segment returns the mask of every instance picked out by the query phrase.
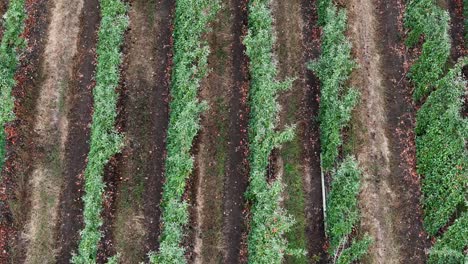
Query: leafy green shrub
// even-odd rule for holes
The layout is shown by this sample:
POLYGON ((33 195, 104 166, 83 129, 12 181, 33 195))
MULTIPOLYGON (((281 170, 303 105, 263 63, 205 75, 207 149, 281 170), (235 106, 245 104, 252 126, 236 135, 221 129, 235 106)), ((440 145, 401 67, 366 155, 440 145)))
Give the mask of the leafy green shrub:
MULTIPOLYGON (((455 213, 466 210, 466 197, 468 182, 468 155, 465 146, 468 135, 468 121, 461 116, 461 112, 463 103, 462 99, 466 83, 461 76, 461 69, 468 61, 465 57, 442 79, 438 80, 446 72, 445 65, 448 59, 451 45, 448 33, 449 29, 449 17, 447 12, 439 8, 434 0, 413 0, 408 3, 405 19, 405 25, 411 30, 406 43, 411 46, 418 42, 419 38, 424 34, 425 40, 422 49, 422 54, 411 69, 409 76, 415 84, 414 100, 418 100, 429 94, 428 98, 417 114, 416 135, 417 163, 418 173, 424 176, 422 184, 424 215, 424 225, 429 234, 434 235, 445 225, 455 213), (437 89, 431 93, 432 88, 437 89)), ((460 233, 466 232, 466 222, 463 227, 460 223, 466 221, 459 218, 438 241, 431 251, 429 263, 463 263, 463 247, 458 245, 466 245, 466 239, 460 233)))
POLYGON ((206 108, 206 104, 198 102, 197 95, 201 79, 207 74, 207 61, 209 50, 206 42, 201 40, 202 36, 208 29, 208 24, 214 17, 220 6, 218 0, 177 0, 174 30, 174 52, 171 91, 172 100, 170 104, 170 117, 167 138, 167 152, 165 180, 162 201, 162 233, 160 239, 160 248, 158 254, 150 253, 150 259, 151 263, 177 264, 186 263, 184 255, 185 249, 180 245, 184 234, 184 227, 188 222, 188 204, 182 198, 186 186, 186 182, 193 168, 193 161, 190 152, 194 138, 199 129, 200 113, 206 108))
POLYGON ((465 40, 468 41, 468 0, 464 0, 463 3, 463 10, 465 21, 465 40))
POLYGON ((97 247, 102 235, 99 229, 102 224, 101 214, 102 208, 102 196, 105 185, 102 180, 104 167, 110 158, 120 150, 122 145, 122 136, 115 131, 116 107, 118 96, 114 89, 118 86, 120 76, 119 67, 121 60, 120 47, 123 41, 123 35, 128 26, 128 18, 126 14, 127 6, 119 0, 100 0, 101 16, 102 18, 99 31, 97 49, 97 59, 96 86, 93 91, 94 101, 94 110, 92 122, 90 148, 87 166, 85 172, 85 194, 83 198, 84 204, 84 228, 81 232, 81 238, 77 254, 72 257, 72 263, 96 263, 97 247))
POLYGON ((464 58, 444 78, 437 83, 437 90, 431 93, 426 102, 421 108, 417 114, 416 138, 418 174, 424 175, 423 184, 424 224, 426 229, 431 235, 435 235, 441 227, 445 225, 456 211, 458 207, 463 205, 466 201, 466 197, 468 181, 468 153, 465 146, 468 135, 468 120, 460 116, 463 103, 462 99, 466 83, 461 76, 461 68, 468 63, 468 59, 464 58))
MULTIPOLYGON (((349 76, 356 64, 351 57, 351 44, 346 38, 345 34, 347 20, 345 10, 337 10, 337 6, 328 4, 326 9, 324 23, 322 41, 322 52, 319 60, 309 64, 309 69, 313 70, 319 78, 321 82, 320 109, 319 117, 320 121, 320 135, 322 151, 322 166, 325 171, 332 169, 338 156, 339 148, 342 143, 341 131, 347 124, 351 117, 351 112, 358 101, 359 95, 358 91, 354 89, 344 87, 349 76)), ((325 0, 319 2, 328 2, 325 0)))
POLYGON ((422 34, 425 38, 421 55, 410 69, 409 75, 415 86, 415 90, 413 96, 416 101, 421 99, 430 93, 434 83, 445 73, 445 66, 450 54, 450 49, 449 22, 450 18, 448 13, 437 6, 434 0, 409 0, 405 16, 405 26, 410 30, 407 41, 407 46, 414 46, 418 41, 422 34))
POLYGON ((245 197, 252 203, 250 229, 248 240, 249 263, 281 263, 285 254, 304 254, 303 249, 292 250, 287 247, 288 241, 282 236, 289 231, 294 222, 293 218, 288 216, 280 204, 281 193, 283 188, 280 181, 276 180, 271 183, 267 183, 266 170, 270 154, 273 149, 280 146, 283 142, 291 140, 294 136, 294 127, 288 127, 285 131, 279 132, 275 130, 278 118, 278 104, 276 100, 278 91, 291 88, 292 79, 282 82, 275 81, 277 75, 277 70, 272 58, 272 49, 274 41, 272 33, 272 18, 268 0, 251 0, 249 4, 249 18, 248 33, 244 41, 246 48, 246 53, 250 60, 250 69, 251 81, 249 93, 250 118, 249 122, 250 172, 249 187, 245 197))
POLYGON ((318 22, 319 25, 321 26, 325 26, 327 22, 328 17, 327 14, 328 13, 330 8, 334 5, 332 0, 318 0, 317 3, 318 22))
POLYGON ((329 253, 334 263, 352 263, 364 255, 367 251, 372 240, 367 234, 360 240, 349 241, 352 232, 359 220, 359 214, 357 204, 361 174, 356 163, 352 157, 347 157, 341 164, 337 170, 333 170, 338 158, 339 148, 342 144, 341 132, 351 119, 351 113, 359 99, 359 92, 355 89, 345 87, 345 84, 356 65, 351 56, 351 44, 345 36, 347 24, 346 10, 337 8, 330 0, 319 0, 318 5, 319 23, 323 26, 322 43, 322 51, 320 59, 309 64, 309 69, 314 71, 321 82, 320 106, 319 113, 321 146, 322 150, 322 170, 333 172, 331 190, 327 200, 327 206, 326 231, 330 242, 329 253))
POLYGON ((358 200, 358 196, 360 189, 360 182, 361 172, 359 171, 357 162, 351 157, 347 157, 341 164, 337 170, 333 172, 331 186, 331 190, 327 198, 327 206, 326 231, 330 242, 329 253, 334 260, 333 263, 351 263, 357 260, 366 253, 372 240, 369 236, 365 235, 363 239, 350 242, 349 238, 356 225, 359 221, 358 200))
POLYGON ((464 212, 448 229, 441 238, 437 240, 436 244, 434 245, 430 252, 429 259, 428 263, 433 264, 461 264, 466 263, 467 256, 464 251, 468 244, 468 212, 464 212))
POLYGON ((0 172, 1 172, 6 154, 5 145, 6 136, 4 130, 5 125, 14 119, 14 115, 13 111, 14 105, 14 99, 11 93, 16 83, 14 77, 17 68, 19 63, 18 54, 20 48, 24 47, 25 42, 21 35, 24 29, 24 22, 26 18, 25 6, 25 0, 11 0, 7 11, 4 16, 3 27, 4 28, 3 37, 0 44, 0 130, 0 172))

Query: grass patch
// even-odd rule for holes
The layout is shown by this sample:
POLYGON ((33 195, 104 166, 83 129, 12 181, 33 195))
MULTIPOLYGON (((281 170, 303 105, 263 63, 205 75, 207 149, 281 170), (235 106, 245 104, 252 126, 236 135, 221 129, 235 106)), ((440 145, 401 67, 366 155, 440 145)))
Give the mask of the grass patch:
MULTIPOLYGON (((296 221, 295 225, 291 228, 290 232, 285 233, 291 248, 307 248, 306 229, 305 202, 303 176, 303 170, 301 164, 301 148, 300 150, 301 143, 300 139, 297 138, 291 142, 285 143, 281 151, 281 155, 284 160, 284 171, 283 180, 285 184, 284 192, 288 195, 286 200, 285 198, 284 205, 287 211, 293 216, 296 221)), ((296 257, 286 257, 286 263, 308 263, 308 257, 304 255, 301 255, 296 257)))

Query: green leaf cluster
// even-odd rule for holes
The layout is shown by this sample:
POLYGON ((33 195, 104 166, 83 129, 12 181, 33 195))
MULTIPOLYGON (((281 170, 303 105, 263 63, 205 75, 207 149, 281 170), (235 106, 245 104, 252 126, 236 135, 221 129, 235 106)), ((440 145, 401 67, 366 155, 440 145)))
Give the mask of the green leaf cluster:
MULTIPOLYGON (((436 236, 440 229, 448 223, 452 216, 463 213, 462 217, 466 217, 466 196, 468 184, 468 153, 466 149, 466 143, 468 136, 468 120, 461 115, 464 91, 467 83, 461 76, 461 70, 468 62, 468 58, 462 58, 453 69, 448 72, 444 78, 440 79, 446 71, 446 63, 448 59, 451 45, 448 33, 449 29, 449 14, 440 8, 434 0, 410 0, 406 11, 405 24, 410 30, 406 44, 411 46, 417 43, 423 34, 425 39, 422 49, 422 53, 411 70, 409 76, 415 84, 414 100, 419 100, 425 96, 430 95, 417 114, 416 135, 417 167, 418 173, 424 176, 422 184, 424 215, 424 225, 429 234, 436 236)), ((468 228, 460 223, 467 222, 459 217, 455 222, 435 244, 430 254, 429 263, 461 263, 467 258, 463 254, 463 244, 466 248, 466 233, 468 228)))
POLYGON ((461 68, 468 63, 468 59, 463 59, 442 79, 436 85, 437 89, 430 94, 426 102, 421 108, 417 114, 416 134, 417 162, 418 173, 424 175, 423 186, 424 224, 427 231, 432 235, 436 235, 439 229, 445 225, 453 214, 466 203, 466 198, 468 182, 468 153, 466 149, 466 141, 468 137, 468 120, 462 117, 461 112, 466 81, 461 76, 461 68))
POLYGON ((318 24, 321 26, 325 26, 328 22, 328 17, 327 13, 328 13, 330 8, 336 5, 334 5, 332 0, 320 0, 318 1, 317 2, 317 6, 318 20, 318 24))
POLYGON ((327 206, 326 231, 330 242, 329 253, 334 263, 351 263, 358 260, 367 252, 372 240, 367 234, 360 240, 354 239, 350 241, 353 230, 359 221, 360 215, 357 207, 361 173, 358 168, 358 164, 352 157, 348 157, 339 165, 338 169, 334 169, 336 165, 342 140, 341 131, 350 121, 352 111, 358 102, 359 98, 359 92, 353 88, 346 87, 346 83, 356 64, 351 55, 351 44, 344 34, 347 28, 347 18, 345 9, 340 9, 330 0, 319 0, 318 5, 319 24, 323 27, 321 54, 319 60, 310 63, 308 68, 316 73, 321 82, 321 89, 319 114, 322 166, 322 170, 332 172, 331 190, 327 199, 327 206))
POLYGON ((365 254, 373 240, 366 234, 363 239, 357 240, 349 241, 350 236, 354 228, 359 222, 360 215, 358 208, 358 196, 360 189, 360 183, 361 173, 355 160, 351 157, 347 157, 340 165, 338 169, 333 171, 332 176, 331 190, 327 198, 327 206, 326 231, 330 241, 329 254, 334 259, 333 263, 351 263, 357 260, 365 254))
POLYGON ((437 240, 437 241, 433 247, 430 251, 428 263, 433 264, 462 264, 467 263, 468 258, 466 254, 463 253, 466 248, 468 244, 468 212, 464 212, 448 229, 441 238, 437 240))
POLYGON ((188 222, 188 204, 181 199, 186 187, 186 182, 193 170, 193 160, 190 152, 194 138, 199 130, 200 114, 206 107, 206 103, 198 101, 197 96, 201 80, 207 73, 207 61, 209 53, 209 48, 206 42, 202 40, 202 35, 209 29, 208 25, 220 8, 219 0, 176 0, 174 35, 174 50, 171 91, 170 115, 167 138, 167 151, 165 179, 161 208, 162 208, 162 233, 160 239, 160 248, 158 253, 150 253, 150 259, 151 263, 177 264, 186 263, 185 250, 181 244, 184 234, 184 228, 188 222))
POLYGON ((294 139, 294 127, 289 127, 282 131, 276 131, 279 107, 276 99, 279 91, 289 89, 293 80, 289 79, 283 82, 276 81, 277 75, 277 69, 272 57, 272 49, 274 41, 272 30, 272 18, 268 0, 251 0, 249 4, 249 17, 248 33, 244 41, 246 48, 246 53, 250 60, 250 69, 251 81, 249 93, 250 118, 249 123, 249 149, 250 173, 249 186, 246 196, 251 204, 251 219, 248 240, 249 263, 281 263, 285 254, 305 254, 302 249, 293 250, 288 248, 288 241, 283 235, 289 231, 294 222, 293 218, 286 214, 280 203, 281 195, 283 187, 280 181, 276 180, 271 183, 267 182, 266 169, 271 151, 285 142, 294 139))
MULTIPOLYGON (((359 92, 355 89, 344 86, 356 64, 351 57, 351 44, 347 39, 345 35, 347 22, 346 11, 342 9, 338 10, 336 6, 332 4, 327 4, 326 8, 323 12, 324 17, 324 22, 322 40, 322 52, 319 60, 309 64, 309 69, 315 72, 321 82, 320 109, 319 108, 320 136, 322 152, 322 166, 325 171, 330 171, 334 166, 337 159, 342 141, 341 131, 347 125, 351 118, 351 113, 359 98, 359 92)), ((330 1, 325 0, 318 3, 325 3, 330 1)))
POLYGON ((14 78, 19 62, 19 52, 25 45, 25 41, 21 36, 24 29, 24 23, 27 15, 25 9, 25 0, 11 0, 4 16, 3 25, 4 30, 2 39, 0 45, 0 130, 0 173, 2 169, 6 152, 5 147, 6 136, 4 130, 5 125, 14 119, 14 115, 13 111, 14 107, 14 98, 12 94, 12 90, 16 83, 14 78))
POLYGON ((465 20, 465 41, 468 41, 468 0, 464 0, 463 3, 463 12, 465 20))
POLYGON ((413 96, 414 100, 418 101, 430 93, 435 83, 445 73, 445 66, 449 57, 451 45, 449 31, 449 23, 450 17, 448 13, 437 5, 435 0, 410 0, 408 3, 404 21, 405 25, 410 31, 408 34, 407 43, 408 46, 413 46, 418 43, 421 36, 424 35, 424 41, 421 54, 410 70, 409 75, 415 86, 415 90, 413 96))
POLYGON ((113 155, 120 151, 122 144, 122 136, 115 131, 116 107, 118 96, 115 90, 118 85, 120 76, 119 67, 121 60, 120 48, 123 41, 124 33, 128 27, 127 6, 119 0, 100 0, 101 17, 102 17, 98 36, 97 51, 96 85, 93 91, 94 103, 94 110, 91 128, 90 150, 88 156, 88 162, 85 171, 85 194, 83 198, 84 204, 84 228, 81 232, 81 237, 77 255, 72 256, 72 263, 80 263, 84 264, 96 262, 97 248, 102 235, 100 229, 102 222, 101 216, 102 206, 102 196, 105 185, 103 181, 103 171, 106 164, 113 155))

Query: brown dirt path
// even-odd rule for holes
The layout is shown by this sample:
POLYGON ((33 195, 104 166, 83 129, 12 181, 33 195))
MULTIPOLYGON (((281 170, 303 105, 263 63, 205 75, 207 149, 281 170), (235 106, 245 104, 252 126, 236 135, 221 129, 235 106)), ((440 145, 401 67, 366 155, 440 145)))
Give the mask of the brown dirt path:
POLYGON ((44 54, 46 41, 43 37, 49 25, 48 15, 50 10, 47 0, 31 0, 26 2, 26 11, 28 16, 25 22, 25 28, 23 36, 27 41, 27 46, 20 58, 20 66, 15 77, 17 84, 12 91, 15 98, 15 110, 16 120, 7 126, 7 159, 3 175, 2 198, 3 203, 8 205, 10 211, 6 215, 6 225, 8 229, 2 238, 1 246, 5 246, 2 251, 2 263, 23 263, 26 256, 26 240, 20 235, 26 232, 26 224, 29 218, 31 202, 29 188, 29 179, 32 172, 32 163, 36 150, 32 141, 36 136, 34 131, 36 104, 39 93, 38 87, 42 82, 43 70, 41 66, 44 54))
MULTIPOLYGON (((2 175, 0 175, 0 248, 0 263, 7 263, 9 260, 10 246, 11 246, 16 234, 13 224, 13 219, 9 204, 9 200, 13 198, 12 186, 13 182, 11 171, 12 170, 11 163, 12 159, 11 146, 12 142, 8 142, 8 148, 10 148, 9 154, 10 158, 8 162, 5 164, 7 172, 1 171, 2 175)), ((8 0, 0 0, 0 15, 2 22, 0 25, 0 40, 3 36, 3 16, 7 10, 8 6, 8 0)), ((12 124, 0 129, 3 129, 8 132, 8 140, 13 139, 14 125, 12 124)))
POLYGON ((196 213, 194 251, 195 255, 194 263, 224 263, 229 260, 236 264, 239 260, 229 259, 239 252, 239 245, 230 244, 239 240, 242 228, 242 197, 244 188, 239 188, 246 182, 245 157, 246 140, 241 129, 246 125, 245 105, 242 107, 242 100, 245 96, 245 80, 241 74, 246 61, 242 56, 241 36, 245 20, 243 20, 241 10, 243 4, 228 0, 222 1, 222 7, 212 25, 213 30, 206 36, 211 50, 208 62, 212 70, 201 84, 200 99, 208 102, 210 109, 202 114, 201 129, 197 140, 196 167, 196 213), (238 219, 238 223, 225 222, 234 218, 238 219))
MULTIPOLYGON (((306 206, 308 250, 309 256, 312 263, 325 263, 326 257, 324 246, 326 241, 325 236, 323 213, 322 206, 323 202, 321 190, 320 151, 320 140, 318 116, 319 112, 320 82, 317 76, 311 71, 307 70, 305 74, 305 81, 306 87, 302 109, 304 116, 308 118, 303 129, 303 138, 304 150, 303 154, 305 163, 305 183, 309 185, 306 202, 306 206)), ((302 0, 302 10, 304 25, 302 30, 303 34, 304 48, 304 58, 305 62, 312 60, 318 59, 320 55, 321 35, 321 30, 317 23, 317 1, 302 0)))
POLYGON ((116 172, 119 176, 116 198, 116 213, 112 233, 114 240, 115 251, 121 253, 121 263, 136 263, 147 259, 147 253, 158 249, 160 211, 159 204, 161 197, 164 168, 165 146, 166 133, 168 122, 168 98, 170 83, 170 71, 172 60, 172 23, 175 4, 175 0, 161 0, 155 1, 135 0, 130 2, 130 27, 126 37, 122 81, 123 82, 119 118, 119 125, 126 137, 126 147, 118 163, 116 172))
MULTIPOLYGON (((464 11, 464 5, 463 0, 447 0, 448 10, 451 18, 450 27, 450 33, 452 41, 452 45, 451 54, 452 63, 456 63, 458 59, 464 56, 468 56, 468 47, 465 42, 465 19, 463 9, 464 11)), ((465 102, 463 111, 464 115, 468 117, 468 87, 466 90, 465 102)), ((466 79, 468 77, 468 66, 463 67, 463 73, 466 79)))
MULTIPOLYGON (((0 17, 4 17, 3 16, 7 9, 8 5, 8 1, 6 0, 0 0, 0 17)), ((0 24, 0 39, 2 38, 3 34, 3 24, 0 24)))
MULTIPOLYGON (((8 206, 4 202, 7 198, 5 194, 5 187, 3 183, 0 183, 0 261, 6 261, 7 256, 6 245, 6 240, 9 235, 11 230, 8 226, 8 215, 10 214, 8 206)), ((2 17, 6 11, 7 7, 7 2, 4 0, 0 0, 0 17, 2 17)), ((0 40, 3 36, 3 25, 4 24, 0 23, 0 40)), ((1 179, 1 174, 0 177, 1 179)))
POLYGON ((71 257, 71 253, 77 249, 79 238, 79 232, 82 228, 82 214, 83 206, 81 198, 84 193, 82 188, 83 184, 83 175, 86 165, 87 156, 89 151, 89 142, 90 126, 92 115, 92 89, 94 85, 95 57, 95 51, 97 40, 97 32, 99 25, 100 17, 98 0, 84 0, 80 21, 80 30, 78 40, 78 48, 77 53, 74 59, 73 75, 71 81, 71 86, 70 93, 67 99, 69 127, 68 134, 68 139, 65 144, 65 153, 63 169, 64 184, 62 193, 60 198, 59 215, 59 224, 56 238, 60 247, 57 256, 57 263, 67 263, 71 257))
POLYGON ((55 233, 58 216, 59 198, 63 182, 62 173, 65 148, 65 142, 67 138, 68 120, 66 116, 66 97, 69 92, 73 66, 73 59, 77 50, 77 42, 79 30, 79 18, 84 1, 56 0, 52 4, 50 25, 48 30, 43 62, 42 66, 44 75, 40 88, 40 94, 37 103, 34 130, 37 136, 34 140, 38 152, 33 162, 33 171, 29 180, 31 200, 30 216, 27 222, 23 239, 27 241, 26 263, 51 263, 55 261, 56 247, 55 233))
POLYGON ((353 119, 353 133, 357 140, 355 152, 361 167, 364 170, 360 195, 361 225, 362 230, 369 233, 375 240, 366 259, 366 263, 424 263, 427 239, 422 226, 421 211, 419 207, 420 192, 419 179, 415 171, 414 126, 414 107, 411 102, 411 91, 405 78, 406 55, 401 37, 403 31, 402 27, 403 1, 392 3, 387 1, 353 0, 347 4, 349 19, 349 33, 353 46, 353 53, 360 67, 353 74, 351 84, 361 90, 361 101, 353 119))
POLYGON ((225 263, 243 263, 245 257, 242 249, 246 246, 242 244, 246 232, 244 208, 245 202, 244 195, 248 182, 248 168, 247 164, 248 148, 247 130, 248 122, 248 113, 247 98, 249 86, 248 59, 244 52, 245 48, 242 42, 247 32, 247 0, 231 0, 229 2, 232 15, 231 42, 231 48, 228 52, 232 74, 231 79, 231 88, 229 94, 228 129, 227 164, 226 162, 223 201, 224 220, 223 243, 225 247, 225 263))
POLYGON ((465 30, 464 26, 465 22, 464 23, 465 19, 463 15, 463 8, 464 10, 463 0, 447 0, 448 10, 451 18, 450 25, 450 32, 452 40, 452 45, 451 56, 453 61, 456 62, 459 57, 466 56, 468 52, 466 49, 464 35, 465 30))

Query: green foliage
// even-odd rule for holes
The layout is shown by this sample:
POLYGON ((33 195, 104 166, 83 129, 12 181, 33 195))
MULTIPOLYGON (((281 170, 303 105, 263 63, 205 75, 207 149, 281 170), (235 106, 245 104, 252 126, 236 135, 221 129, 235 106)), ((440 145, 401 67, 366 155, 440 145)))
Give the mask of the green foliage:
POLYGON ((268 0, 251 0, 249 4, 249 26, 248 33, 244 41, 246 48, 246 53, 250 60, 251 83, 249 93, 250 119, 249 123, 250 171, 249 188, 246 194, 247 199, 252 203, 250 229, 248 240, 249 263, 281 263, 285 254, 299 255, 304 253, 303 249, 294 250, 288 249, 288 241, 284 238, 284 234, 289 231, 294 222, 293 218, 288 216, 280 204, 280 200, 283 187, 279 180, 267 183, 266 170, 268 163, 268 159, 273 149, 290 140, 294 137, 294 127, 288 127, 285 131, 279 132, 275 130, 278 118, 278 104, 276 100, 278 91, 291 88, 292 79, 282 82, 275 81, 277 74, 277 70, 272 58, 272 49, 274 41, 272 33, 272 18, 268 0))
POLYGON ((331 190, 327 200, 327 216, 326 221, 327 227, 326 231, 330 241, 329 253, 333 259, 333 263, 351 263, 357 260, 366 253, 372 240, 367 234, 360 240, 349 241, 352 232, 360 217, 357 205, 357 198, 359 191, 361 173, 355 160, 348 156, 341 164, 337 170, 333 170, 339 153, 339 148, 342 144, 341 132, 351 119, 351 113, 359 99, 359 94, 356 89, 344 87, 356 64, 351 56, 351 44, 345 36, 347 24, 346 10, 337 8, 330 0, 319 0, 318 5, 319 23, 323 26, 322 45, 322 51, 320 59, 309 64, 309 69, 314 71, 321 83, 320 110, 319 114, 320 128, 320 136, 322 151, 322 170, 333 172, 331 190))
MULTIPOLYGON (((449 35, 449 16, 446 11, 441 9, 434 0, 425 0, 419 1, 413 0, 408 3, 405 19, 405 25, 411 30, 406 43, 411 46, 417 43, 422 34, 425 38, 421 55, 411 69, 409 76, 415 84, 414 100, 419 100, 429 94, 428 98, 417 114, 416 136, 417 162, 418 173, 424 176, 422 184, 424 215, 424 225, 429 234, 434 235, 446 224, 454 214, 466 209, 466 197, 468 182, 468 153, 465 146, 468 135, 468 121, 462 117, 461 113, 463 102, 462 100, 466 83, 461 76, 461 69, 468 61, 465 57, 442 79, 438 80, 446 71, 445 66, 449 56, 451 45, 449 35), (437 89, 431 93, 432 88, 437 89)), ((466 246, 466 240, 459 234, 466 231, 466 225, 460 228, 460 217, 449 229, 431 250, 430 263, 463 263, 463 246, 453 246, 462 244, 466 246)))
POLYGON ((463 12, 465 20, 465 41, 468 41, 468 0, 464 0, 463 3, 463 12))
POLYGON ((109 258, 108 257, 107 264, 117 264, 119 263, 119 259, 120 255, 118 254, 113 256, 109 258))
POLYGON ((444 74, 445 66, 450 54, 450 49, 449 22, 450 18, 448 13, 437 6, 434 0, 409 0, 405 17, 405 26, 410 30, 407 41, 407 46, 414 46, 419 40, 422 34, 424 37, 424 43, 422 47, 421 55, 411 68, 408 76, 409 76, 415 85, 415 90, 413 96, 415 100, 420 100, 431 92, 434 83, 444 74))
POLYGON ((464 212, 448 229, 440 239, 438 239, 436 243, 433 247, 430 252, 429 259, 428 263, 433 264, 461 264, 466 263, 467 257, 468 257, 464 251, 468 244, 468 212, 464 212))
MULTIPOLYGON (((321 82, 320 111, 319 115, 320 123, 320 135, 322 150, 322 166, 325 171, 332 169, 338 156, 339 148, 342 143, 341 131, 347 124, 351 117, 351 111, 358 102, 359 94, 357 90, 349 88, 345 88, 345 83, 356 64, 351 57, 351 44, 346 38, 345 34, 347 20, 345 10, 337 10, 336 6, 328 4, 325 14, 322 41, 322 53, 319 60, 309 64, 309 69, 313 70, 319 78, 321 82)), ((328 2, 325 0, 319 3, 328 2)))
POLYGON ((423 185, 424 223, 426 229, 430 234, 435 235, 441 227, 445 225, 456 211, 458 207, 465 203, 468 183, 468 153, 465 146, 468 135, 468 120, 460 116, 463 103, 462 99, 466 83, 461 76, 461 68, 468 63, 468 59, 464 58, 445 77, 436 84, 437 89, 428 98, 417 114, 416 138, 418 174, 424 175, 423 185))
POLYGON ((334 5, 332 0, 318 0, 317 3, 318 22, 319 25, 321 26, 325 26, 327 23, 328 17, 327 13, 328 13, 330 8, 334 5))
POLYGON ((102 208, 102 196, 105 185, 102 178, 105 165, 111 157, 119 151, 122 145, 122 136, 115 131, 116 105, 118 96, 115 91, 118 84, 120 75, 119 68, 121 61, 120 47, 123 41, 123 35, 128 26, 128 18, 126 14, 127 6, 119 0, 100 0, 101 16, 102 18, 99 31, 97 49, 97 59, 96 86, 93 91, 94 101, 94 109, 91 132, 90 150, 88 156, 88 163, 85 172, 84 219, 84 228, 81 232, 81 237, 77 255, 72 256, 72 263, 96 263, 97 247, 102 235, 99 229, 102 224, 101 214, 102 208))
POLYGON ((19 50, 24 46, 25 42, 21 35, 24 29, 24 22, 27 16, 24 8, 25 0, 11 0, 7 11, 4 16, 3 27, 4 28, 3 37, 0 44, 0 131, 0 173, 2 169, 6 153, 5 146, 6 136, 4 130, 5 125, 14 119, 14 115, 13 111, 14 105, 14 98, 11 93, 16 83, 14 77, 17 68, 19 63, 19 50))
POLYGON ((327 215, 326 222, 327 230, 326 230, 330 243, 329 252, 335 263, 351 263, 359 258, 366 253, 368 248, 373 240, 367 235, 362 239, 358 241, 354 240, 350 244, 349 238, 356 225, 359 221, 358 200, 358 196, 360 188, 360 182, 361 172, 359 171, 357 162, 351 157, 347 157, 341 164, 337 170, 333 172, 331 186, 331 190, 327 198, 327 215))
POLYGON ((220 7, 219 0, 176 0, 176 7, 174 37, 174 51, 171 92, 172 100, 170 104, 170 117, 167 138, 167 152, 165 182, 163 190, 162 205, 162 233, 160 239, 160 250, 158 254, 150 253, 150 263, 178 264, 187 263, 184 256, 185 250, 181 245, 184 233, 184 227, 188 222, 188 204, 181 199, 186 187, 186 182, 193 168, 193 161, 190 152, 194 138, 199 129, 200 113, 206 108, 206 104, 198 102, 197 95, 201 79, 207 74, 207 61, 209 49, 205 41, 201 41, 202 35, 208 29, 207 25, 214 17, 220 7))
POLYGON ((337 259, 335 263, 340 264, 347 264, 354 263, 367 253, 369 248, 373 241, 371 237, 366 235, 360 240, 356 240, 354 239, 349 247, 343 250, 337 259))

